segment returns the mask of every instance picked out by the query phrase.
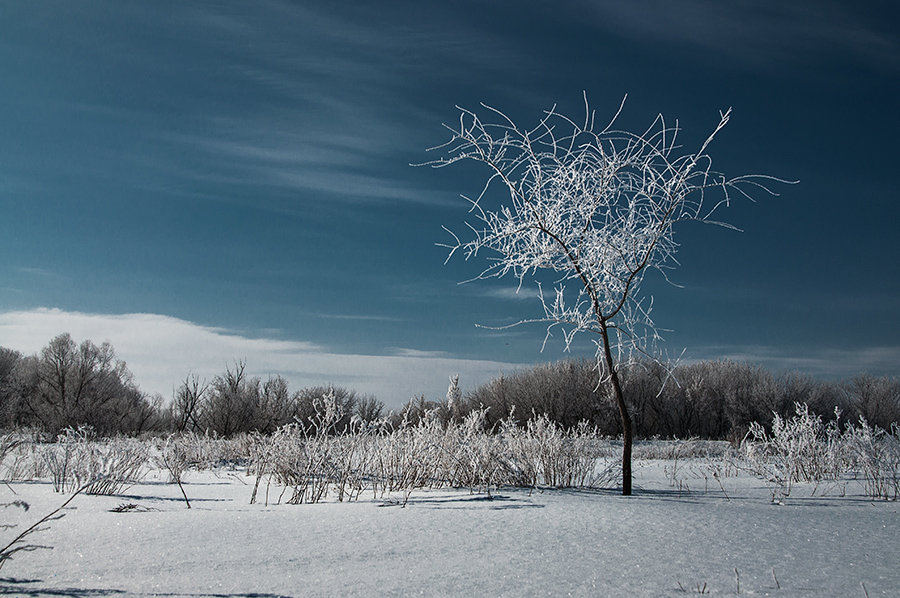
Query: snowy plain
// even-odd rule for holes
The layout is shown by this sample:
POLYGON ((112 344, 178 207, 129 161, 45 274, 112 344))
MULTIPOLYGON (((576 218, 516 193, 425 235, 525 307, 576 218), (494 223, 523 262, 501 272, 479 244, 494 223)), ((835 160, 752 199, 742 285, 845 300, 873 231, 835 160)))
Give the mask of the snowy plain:
MULTIPOLYGON (((828 487, 798 484, 779 505, 765 483, 744 473, 723 478, 723 487, 706 475, 703 460, 678 462, 649 460, 636 462, 634 496, 622 497, 615 490, 495 489, 489 493, 464 490, 422 490, 390 497, 362 496, 358 501, 295 505, 277 504, 278 488, 269 489, 268 503, 249 504, 254 478, 235 468, 188 472, 184 486, 193 508, 187 509, 177 485, 169 484, 163 471, 151 471, 141 482, 114 496, 76 495, 63 516, 27 540, 53 548, 18 554, 0 569, 0 594, 19 596, 153 596, 234 597, 336 596, 678 596, 694 594, 768 596, 900 596, 900 502, 868 500, 854 481, 828 487)), ((4 507, 2 523, 18 525, 0 532, 5 544, 20 531, 60 505, 68 496, 54 493, 50 482, 32 481, 0 486, 5 502, 24 500, 31 508, 4 507)))

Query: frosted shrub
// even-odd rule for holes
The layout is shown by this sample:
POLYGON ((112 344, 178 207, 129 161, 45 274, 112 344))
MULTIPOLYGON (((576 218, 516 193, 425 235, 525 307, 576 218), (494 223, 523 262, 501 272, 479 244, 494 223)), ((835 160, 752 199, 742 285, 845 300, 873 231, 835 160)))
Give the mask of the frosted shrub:
POLYGON ((160 449, 154 460, 157 466, 169 473, 169 483, 180 484, 186 472, 190 466, 198 462, 193 434, 180 434, 178 435, 170 435, 160 449))
POLYGON ((80 427, 76 429, 68 428, 58 437, 57 442, 44 447, 42 455, 51 476, 53 487, 56 492, 71 492, 81 488, 87 494, 116 494, 141 478, 149 455, 147 445, 132 439, 118 438, 102 441, 93 441, 93 431, 88 427, 80 427))
POLYGON ((118 437, 106 441, 89 444, 87 471, 78 471, 78 481, 87 484, 84 493, 91 494, 114 495, 142 479, 149 456, 147 444, 128 438, 118 437))
POLYGON ((593 476, 597 460, 600 456, 596 434, 584 420, 568 431, 564 431, 545 414, 530 419, 526 424, 524 446, 530 450, 525 455, 536 464, 541 485, 557 487, 579 487, 590 486, 594 484, 593 476))
POLYGON ((893 425, 890 433, 878 428, 874 428, 861 416, 859 425, 849 427, 844 436, 846 446, 852 457, 854 465, 862 472, 866 494, 870 497, 896 501, 900 495, 900 427, 893 425))
POLYGON ((506 483, 502 457, 504 450, 501 438, 485 432, 487 410, 479 409, 471 412, 458 424, 451 422, 447 427, 442 436, 438 433, 433 442, 439 443, 443 455, 436 455, 439 467, 434 480, 446 480, 447 485, 454 487, 465 487, 488 490, 492 486, 498 486, 506 483))
POLYGON ((741 446, 743 455, 750 471, 774 486, 773 499, 776 492, 788 497, 794 482, 817 483, 827 480, 837 480, 846 469, 845 451, 838 423, 840 412, 835 410, 835 419, 825 425, 818 415, 810 414, 806 404, 796 403, 795 415, 788 420, 774 413, 771 436, 758 422, 753 422, 741 446))
POLYGON ((29 480, 42 477, 47 474, 47 469, 39 449, 39 436, 34 430, 18 430, 0 434, 0 463, 3 473, 3 479, 8 481, 19 480, 29 480))
POLYGON ((327 489, 327 470, 330 469, 327 441, 324 437, 307 437, 300 425, 290 424, 279 429, 272 437, 271 461, 269 465, 271 473, 277 483, 283 487, 292 489, 292 494, 288 501, 291 505, 306 502, 315 503, 323 498, 327 489))
POLYGON ((501 458, 501 464, 506 477, 506 483, 513 486, 524 487, 535 487, 542 482, 541 473, 541 461, 539 452, 534 450, 534 439, 527 429, 528 428, 517 425, 512 412, 509 417, 501 421, 499 425, 499 435, 503 440, 505 451, 501 458))
POLYGON ((211 469, 224 466, 234 466, 241 463, 245 463, 248 458, 252 442, 250 434, 238 434, 228 438, 224 438, 209 433, 201 434, 194 432, 180 434, 190 465, 202 470, 211 469))
POLYGON ((448 437, 435 410, 426 410, 414 425, 406 417, 396 429, 385 428, 374 440, 374 449, 371 455, 373 494, 398 491, 406 491, 427 486, 438 487, 444 484, 451 468, 447 461, 453 461, 454 450, 448 443, 448 437))
POLYGON ((92 434, 90 430, 84 427, 80 427, 77 429, 67 428, 58 436, 56 442, 45 446, 42 450, 42 457, 49 471, 54 491, 60 493, 72 491, 79 485, 76 479, 77 473, 85 469, 84 460, 86 459, 87 443, 92 434))
POLYGON ((8 456, 11 456, 15 449, 26 440, 24 436, 17 432, 7 432, 3 433, 0 433, 0 465, 2 465, 8 456))
POLYGON ((776 494, 789 495, 792 485, 797 482, 818 483, 824 480, 834 481, 851 474, 855 477, 861 476, 866 495, 873 498, 896 499, 900 496, 900 431, 895 424, 890 433, 871 425, 861 416, 858 425, 848 425, 842 434, 838 425, 840 411, 835 409, 835 419, 824 425, 820 417, 811 415, 805 404, 796 404, 796 416, 788 420, 774 415, 771 436, 757 423, 753 423, 741 447, 744 462, 750 471, 773 486, 773 499, 776 494))
POLYGON ((318 404, 310 424, 291 424, 278 429, 270 438, 256 437, 250 449, 250 468, 257 476, 250 502, 255 502, 263 479, 267 479, 267 491, 272 482, 283 488, 280 499, 289 491, 287 502, 293 504, 318 502, 333 494, 338 501, 354 500, 369 489, 376 499, 395 492, 410 493, 413 489, 451 487, 490 492, 492 487, 508 486, 531 487, 542 485, 561 487, 581 487, 594 485, 602 479, 609 481, 608 470, 598 477, 595 466, 606 447, 600 443, 595 430, 585 423, 565 431, 543 414, 519 427, 511 416, 500 422, 498 434, 488 429, 486 409, 473 410, 461 419, 444 419, 437 410, 424 410, 413 424, 407 416, 395 427, 385 421, 365 422, 354 420, 348 428, 336 429, 334 424, 344 416, 325 396, 318 404))
POLYGON ((344 407, 337 399, 333 389, 329 389, 321 398, 313 401, 314 412, 308 421, 281 426, 270 438, 256 437, 250 442, 248 453, 251 459, 250 470, 257 474, 251 501, 255 502, 261 481, 265 476, 292 493, 286 502, 291 504, 316 503, 327 497, 330 491, 334 491, 339 501, 355 499, 367 487, 366 464, 371 453, 368 446, 369 431, 361 422, 355 419, 348 429, 337 429, 346 414, 344 407))
POLYGON ((195 450, 196 446, 194 434, 179 434, 177 435, 170 435, 160 449, 154 460, 158 468, 168 471, 169 477, 169 483, 177 484, 183 496, 188 509, 190 509, 190 503, 182 483, 185 474, 189 467, 199 461, 195 450))

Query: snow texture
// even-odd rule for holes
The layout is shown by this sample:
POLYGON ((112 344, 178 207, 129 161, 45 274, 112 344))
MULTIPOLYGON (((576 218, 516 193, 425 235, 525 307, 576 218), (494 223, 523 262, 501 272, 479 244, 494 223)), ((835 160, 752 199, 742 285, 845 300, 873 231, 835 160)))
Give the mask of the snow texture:
MULTIPOLYGON (((302 505, 276 504, 279 489, 269 489, 269 504, 248 504, 253 480, 238 469, 188 473, 185 486, 193 508, 187 509, 176 485, 167 484, 164 472, 155 472, 119 496, 76 496, 64 516, 28 540, 54 548, 18 554, 0 570, 0 594, 27 596, 200 596, 204 597, 349 596, 676 596, 704 591, 714 595, 801 596, 900 596, 898 502, 865 500, 855 483, 829 489, 798 485, 782 504, 773 504, 770 491, 760 481, 744 474, 724 479, 724 489, 699 474, 703 466, 679 462, 682 473, 675 484, 671 461, 644 461, 635 469, 635 496, 623 497, 616 491, 498 489, 487 495, 462 490, 416 491, 404 505, 402 493, 389 500, 364 498, 357 502, 302 505)), ((29 482, 0 487, 5 501, 26 500, 31 509, 3 508, 3 522, 19 526, 1 531, 4 542, 63 502, 67 496, 54 493, 49 482, 29 482)))

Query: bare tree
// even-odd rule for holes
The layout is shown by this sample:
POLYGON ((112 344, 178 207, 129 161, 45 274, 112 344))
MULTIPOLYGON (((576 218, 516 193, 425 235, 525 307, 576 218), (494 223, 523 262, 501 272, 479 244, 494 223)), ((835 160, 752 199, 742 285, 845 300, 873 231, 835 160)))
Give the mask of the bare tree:
POLYGON ((202 384, 198 375, 194 374, 187 376, 176 391, 171 409, 175 427, 179 432, 184 432, 189 429, 193 431, 201 431, 203 427, 198 418, 209 389, 209 385, 205 380, 202 384))
POLYGON ((260 389, 260 378, 246 376, 246 365, 245 361, 236 361, 233 368, 227 367, 225 373, 214 378, 210 385, 207 397, 202 406, 201 420, 206 429, 224 437, 229 437, 242 432, 247 432, 253 429, 256 408, 259 403, 260 389))
POLYGON ((354 407, 354 413, 362 422, 369 423, 374 422, 381 419, 384 409, 384 403, 372 395, 364 395, 358 399, 354 407))
POLYGON ((142 426, 147 422, 142 416, 135 418, 135 410, 148 410, 147 400, 133 381, 133 376, 124 362, 118 359, 112 346, 107 342, 97 345, 86 339, 78 346, 68 333, 63 333, 52 339, 33 363, 33 383, 26 384, 33 387, 23 398, 32 417, 47 431, 55 433, 67 426, 90 425, 100 434, 113 434, 119 432, 133 432, 137 422, 142 426))
POLYGON ((17 369, 22 362, 23 356, 20 352, 0 346, 0 427, 13 427, 16 423, 16 417, 19 410, 20 394, 17 390, 17 369))
POLYGON ((607 126, 598 128, 585 96, 585 118, 581 125, 551 108, 532 129, 521 128, 501 111, 483 104, 489 120, 461 107, 458 126, 450 127, 452 138, 438 148, 445 156, 427 164, 441 168, 467 159, 486 165, 490 173, 480 194, 471 201, 468 241, 451 232, 448 260, 459 250, 469 259, 485 250, 491 253, 489 265, 475 279, 515 276, 521 286, 526 278, 536 280, 545 315, 533 320, 548 324, 546 340, 557 326, 562 330, 567 350, 577 332, 594 333, 600 381, 610 384, 618 407, 624 439, 623 458, 623 494, 632 494, 631 458, 633 427, 617 367, 638 354, 651 354, 659 334, 650 316, 652 300, 641 295, 641 285, 648 270, 664 272, 677 264, 673 225, 683 221, 713 222, 717 208, 728 203, 731 191, 745 196, 744 186, 764 188, 765 177, 745 176, 729 179, 711 170, 707 147, 729 120, 730 110, 720 114, 718 125, 695 153, 680 153, 678 125, 668 126, 660 114, 642 135, 613 128, 622 106, 607 126), (505 200, 489 206, 488 192, 496 183, 502 187, 505 200), (542 281, 556 287, 545 290, 542 281))
POLYGON ((255 419, 252 429, 267 434, 271 434, 279 427, 291 422, 294 410, 294 397, 290 394, 287 381, 280 375, 270 377, 264 382, 258 395, 258 403, 255 409, 255 419))

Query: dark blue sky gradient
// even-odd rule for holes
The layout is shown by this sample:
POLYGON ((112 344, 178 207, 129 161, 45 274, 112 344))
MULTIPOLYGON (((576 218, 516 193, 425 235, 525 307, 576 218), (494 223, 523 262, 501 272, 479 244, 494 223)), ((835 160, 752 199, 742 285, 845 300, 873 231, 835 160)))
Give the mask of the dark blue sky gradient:
MULTIPOLYGON (((473 323, 499 324, 540 314, 536 299, 507 297, 515 281, 456 285, 481 270, 458 259, 443 267, 443 225, 460 230, 467 209, 459 194, 477 194, 486 173, 473 165, 439 171, 408 166, 431 158, 424 150, 447 139, 441 123, 456 121, 455 107, 488 102, 528 125, 552 104, 577 117, 585 90, 600 120, 611 116, 628 93, 619 126, 644 130, 659 112, 682 125, 685 146, 697 146, 716 124, 719 110, 734 106, 733 118, 711 148, 715 168, 728 174, 763 173, 801 182, 774 186, 781 196, 737 201, 721 216, 745 232, 698 225, 680 229, 678 288, 652 282, 657 324, 669 329, 667 350, 694 358, 733 356, 828 377, 866 370, 881 374, 900 374, 900 257, 896 229, 900 214, 896 188, 900 46, 898 12, 893 2, 719 2, 711 0, 624 2, 341 2, 329 7, 311 2, 53 2, 40 0, 0 4, 0 312, 46 308, 95 314, 159 314, 248 336, 310 342, 337 354, 395 355, 414 350, 455 358, 525 364, 563 357, 558 342, 539 353, 543 330, 529 326, 500 334, 475 328, 473 323)), ((448 372, 435 371, 436 388, 444 386, 448 372)), ((173 383, 193 367, 171 372, 173 383)))

